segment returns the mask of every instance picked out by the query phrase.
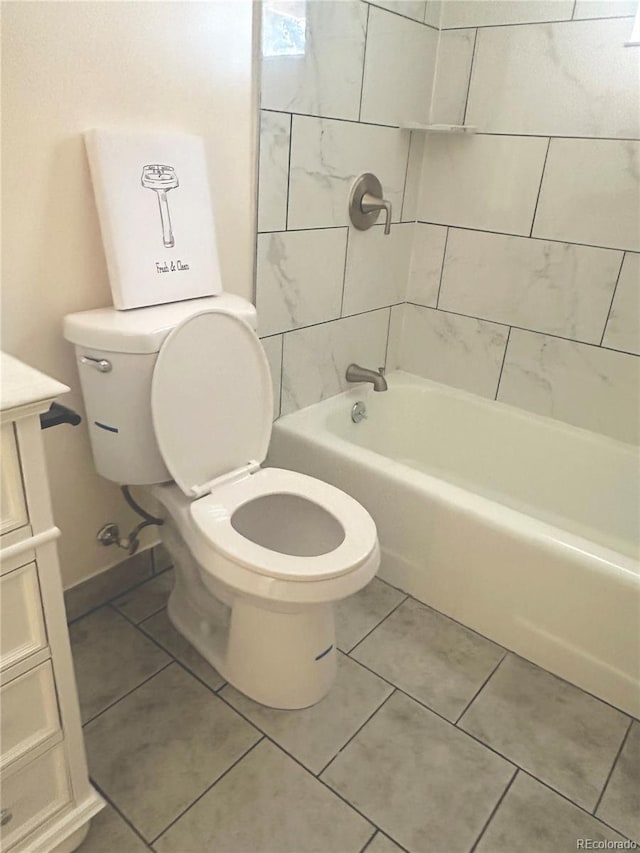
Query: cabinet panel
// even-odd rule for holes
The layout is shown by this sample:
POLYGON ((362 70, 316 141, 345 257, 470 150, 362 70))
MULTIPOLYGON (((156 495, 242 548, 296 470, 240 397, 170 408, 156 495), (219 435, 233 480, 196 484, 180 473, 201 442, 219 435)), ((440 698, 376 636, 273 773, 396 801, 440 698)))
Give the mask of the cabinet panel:
POLYGON ((4 669, 47 645, 36 566, 36 563, 30 563, 0 577, 0 667, 4 669))
POLYGON ((25 836, 49 817, 62 809, 71 799, 63 745, 59 745, 46 752, 38 758, 14 772, 8 771, 3 778, 1 805, 2 815, 0 830, 0 843, 4 851, 25 836))
POLYGON ((4 685, 0 691, 0 702, 2 709, 0 720, 0 741, 2 752, 0 759, 0 767, 4 767, 31 749, 39 745, 61 729, 55 687, 51 663, 47 661, 4 685))
POLYGON ((0 431, 0 534, 8 533, 26 525, 28 521, 16 440, 13 423, 2 424, 0 431))

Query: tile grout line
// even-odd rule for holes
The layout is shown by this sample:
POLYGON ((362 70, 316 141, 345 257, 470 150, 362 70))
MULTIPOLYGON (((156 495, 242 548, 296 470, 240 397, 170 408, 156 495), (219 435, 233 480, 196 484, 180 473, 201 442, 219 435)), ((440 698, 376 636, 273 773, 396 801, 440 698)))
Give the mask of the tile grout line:
MULTIPOLYGON (((204 790, 157 835, 149 843, 153 845, 164 835, 195 805, 251 752, 266 738, 263 734, 257 741, 253 744, 204 790)), ((256 729, 257 733, 260 730, 256 729)))
MULTIPOLYGON (((315 774, 299 759, 271 736, 259 728, 257 724, 253 722, 242 712, 236 708, 228 701, 224 695, 220 694, 219 697, 228 707, 263 735, 262 739, 270 743, 273 747, 286 755, 306 773, 312 778, 321 784, 332 794, 336 796, 350 808, 378 830, 380 829, 374 821, 337 791, 336 791, 325 782, 319 776, 315 774)), ((217 784, 218 779, 213 785, 217 784)))
MULTIPOLYGON (((513 760, 499 752, 470 733, 457 726, 457 721, 455 724, 420 700, 409 694, 401 688, 394 684, 366 665, 354 658, 353 660, 365 669, 369 671, 388 684, 392 689, 391 693, 371 715, 365 722, 340 749, 327 765, 319 773, 323 773, 341 751, 345 749, 349 742, 355 738, 358 733, 372 718, 393 695, 397 692, 404 695, 411 700, 415 702, 426 710, 436 715, 451 725, 464 735, 477 742, 477 743, 500 757, 508 763, 516 767, 516 773, 518 769, 530 776, 541 784, 542 784, 550 790, 578 808, 586 814, 588 814, 598 820, 604 825, 621 834, 624 835, 624 833, 620 833, 620 831, 603 820, 599 818, 595 818, 595 814, 588 812, 584 807, 570 799, 570 798, 547 783, 540 779, 532 773, 516 764, 513 760)), ((205 688, 209 690, 214 695, 223 700, 233 711, 244 719, 250 725, 255 729, 263 734, 262 740, 266 738, 268 740, 277 748, 281 750, 286 754, 306 771, 319 780, 323 784, 333 793, 341 799, 351 808, 357 812, 370 823, 376 826, 371 819, 357 809, 336 791, 319 778, 319 776, 314 774, 300 761, 272 738, 261 730, 256 724, 246 717, 232 705, 227 701, 225 697, 221 695, 208 685, 203 682, 201 682, 205 688)), ((201 680, 177 659, 173 659, 160 670, 159 670, 143 682, 121 697, 94 717, 87 721, 86 725, 91 722, 115 704, 117 704, 128 695, 133 692, 145 683, 160 673, 174 662, 197 680, 201 680)), ((616 765, 617 761, 625 743, 634 720, 634 718, 628 715, 624 715, 629 717, 629 724, 625 735, 614 760, 609 776, 606 781, 596 807, 597 808, 608 783, 610 777, 616 765)), ((411 596, 405 593, 405 598, 388 614, 375 627, 372 631, 384 622, 386 618, 399 607, 409 598, 418 601, 411 596)), ((509 653, 509 651, 505 649, 505 653, 496 667, 486 680, 485 685, 496 670, 509 653)), ((139 629, 143 635, 155 642, 155 640, 147 635, 145 631, 137 625, 133 626, 139 629)), ((620 709, 615 708, 599 698, 600 697, 594 697, 599 701, 607 705, 620 713, 620 709)), ((575 685, 572 685, 564 679, 559 678, 558 676, 554 676, 564 683, 565 683, 575 688, 575 685)), ((352 650, 364 640, 368 634, 354 646, 352 650)), ((425 605, 421 602, 416 602, 419 604, 433 610, 433 608, 429 608, 429 606, 425 605)), ((217 688, 218 691, 222 690, 225 685, 224 684, 217 688)), ((214 786, 221 777, 220 778, 209 787, 208 790, 214 786)), ((453 622, 460 625, 456 620, 450 619, 453 622)), ((257 745, 260 741, 258 741, 251 749, 257 745)), ((471 701, 471 702, 475 701, 475 696, 471 701)), ((150 615, 147 619, 153 618, 150 615)), ((466 711, 466 708, 463 712, 463 715, 466 711)), ((458 721, 462 718, 459 716, 458 721)), ((161 647, 166 652, 165 648, 161 647)), ((243 755, 238 761, 242 759, 243 755)), ((153 843, 158 839, 156 838, 153 843)), ((478 636, 484 636, 479 634, 478 636)), ((160 645, 157 642, 156 645, 160 645)), ((580 687, 575 689, 581 689, 580 687)), ((585 693, 587 691, 581 691, 585 693)), ((586 695, 592 695, 591 693, 586 695)), ((468 708, 471 703, 469 703, 468 708)))
POLYGON ((471 848, 470 853, 474 853, 478 845, 502 803, 506 797, 519 771, 517 765, 515 772, 508 783, 505 789, 499 798, 489 816, 489 817, 472 847, 471 848))
POLYGON ((344 302, 346 286, 349 251, 350 228, 348 225, 346 228, 345 255, 344 260, 342 290, 339 318, 342 318, 343 314, 344 302))
POLYGON ((390 337, 390 332, 392 312, 392 308, 389 306, 389 314, 387 326, 386 344, 385 348, 384 361, 385 374, 388 370, 388 360, 390 337))
POLYGON ((435 309, 437 310, 438 308, 444 274, 445 263, 446 259, 446 255, 450 230, 450 226, 445 226, 446 228, 445 240, 443 249, 443 253, 440 271, 439 281, 435 309))
MULTIPOLYGON (((508 132, 479 130, 473 135, 480 136, 492 136, 501 137, 582 140, 598 142, 638 142, 638 137, 607 136, 565 135, 561 134, 508 132)), ((368 121, 355 118, 346 118, 338 116, 330 116, 280 109, 263 108, 260 112, 271 112, 277 114, 295 116, 314 119, 320 121, 332 121, 398 131, 407 129, 400 127, 396 124, 386 124, 379 122, 368 121)), ((451 28, 445 32, 451 32, 457 29, 474 29, 474 27, 464 27, 462 28, 451 28)))
POLYGON ((495 393, 494 401, 498 401, 499 390, 506 360, 507 352, 510 340, 510 336, 512 329, 509 325, 501 366, 495 393))
POLYGON ((405 303, 426 310, 437 311, 444 313, 488 323, 506 328, 514 329, 534 334, 552 338, 583 346, 589 346, 600 350, 638 357, 638 353, 626 350, 615 349, 611 347, 603 346, 596 343, 564 337, 554 333, 542 331, 490 319, 447 309, 435 308, 432 306, 426 306, 419 303, 409 301, 405 303))
POLYGON ((170 660, 157 670, 121 696, 116 699, 93 716, 82 723, 83 730, 106 712, 108 711, 125 699, 141 687, 146 684, 176 662, 172 657, 170 660))
POLYGON ((611 824, 599 817, 597 817, 584 806, 571 799, 568 795, 557 789, 547 782, 536 776, 530 771, 519 766, 519 772, 531 778, 566 802, 573 806, 587 816, 596 820, 603 825, 626 838, 628 838, 625 833, 611 824))
POLYGON ((633 720, 631 717, 629 724, 614 758, 610 769, 608 773, 603 786, 592 813, 594 817, 595 817, 611 778, 629 736, 633 724, 633 720))
MULTIPOLYGON (((526 21, 475 25, 480 29, 497 29, 509 27, 520 27, 561 24, 584 23, 590 23, 594 21, 610 20, 615 21, 627 18, 633 18, 633 15, 620 15, 616 16, 603 16, 596 18, 576 18, 578 19, 566 18, 537 21, 526 21)), ((473 27, 467 26, 448 27, 445 31, 458 31, 462 29, 469 29, 473 27)))
POLYGON ((460 231, 469 231, 475 233, 506 237, 519 238, 523 240, 534 240, 542 242, 557 243, 566 246, 576 246, 590 248, 594 248, 611 252, 630 252, 639 255, 639 251, 621 247, 605 246, 560 239, 556 238, 543 237, 512 232, 507 232, 461 225, 424 220, 418 218, 417 222, 421 224, 434 225, 442 227, 448 227, 460 231))
POLYGON ((289 211, 290 195, 291 173, 291 165, 293 142, 293 113, 289 113, 290 120, 289 127, 289 145, 288 156, 287 179, 286 204, 285 215, 285 232, 289 230, 289 211))
POLYGON ((366 60, 368 37, 369 33, 368 33, 370 10, 370 6, 368 2, 367 4, 364 39, 364 44, 362 60, 362 72, 359 105, 357 122, 361 123, 362 103, 364 91, 364 84, 366 68, 366 60))
MULTIPOLYGON (((151 573, 148 577, 128 588, 120 591, 114 595, 104 599, 100 603, 93 606, 91 608, 70 620, 67 620, 67 625, 69 626, 94 613, 98 610, 110 604, 118 598, 140 588, 142 586, 172 568, 173 566, 169 567, 156 575, 153 572, 153 564, 151 564, 151 573)), ((107 572, 121 564, 117 563, 105 571, 107 572)), ((93 578, 89 578, 84 582, 90 582, 93 578)), ((125 558, 121 563, 125 562, 129 558, 125 558)), ((101 575, 96 575, 95 578, 101 575)))
POLYGON ((139 831, 135 825, 121 810, 116 804, 115 802, 106 792, 91 774, 89 774, 90 782, 111 807, 129 827, 148 849, 151 849, 149 843, 139 831))
POLYGON ((549 137, 547 143, 545 155, 543 162, 538 190, 534 207, 530 231, 528 236, 532 239, 539 202, 541 195, 548 158, 550 149, 551 137, 549 137))
POLYGON ((406 600, 410 598, 409 594, 403 593, 405 597, 399 602, 370 630, 359 640, 352 647, 346 654, 350 657, 359 645, 363 642, 395 612, 406 600))
POLYGON ((284 369, 284 332, 279 336, 281 337, 280 354, 280 378, 278 392, 278 414, 276 419, 281 416, 282 408, 283 383, 284 369))
MULTIPOLYGON (((391 14, 413 23, 421 25, 439 33, 439 29, 428 23, 424 20, 422 21, 404 14, 380 5, 372 0, 365 0, 366 3, 373 6, 383 13, 391 14)), ((425 16, 426 14, 426 4, 425 6, 425 16)))
POLYGON ((474 68, 474 64, 478 39, 478 26, 475 30, 471 61, 469 69, 469 77, 465 102, 462 124, 464 125, 466 122, 472 79, 474 68))
POLYGON ((360 848, 359 853, 366 853, 366 851, 370 846, 373 840, 377 834, 379 829, 375 828, 374 827, 374 831, 370 837, 362 848, 360 848))
POLYGON ((509 653, 506 649, 502 656, 486 678, 478 689, 474 694, 458 717, 453 724, 457 727, 463 717, 470 708, 489 682, 509 653))
POLYGON ((396 693, 396 688, 394 688, 367 718, 338 750, 321 769, 318 773, 314 774, 318 779, 322 775, 339 756, 362 730, 372 719, 396 693))
POLYGON ((618 273, 613 290, 609 307, 605 321, 603 330, 599 346, 603 348, 603 344, 611 314, 623 268, 627 253, 626 250, 623 254, 618 273))
MULTIPOLYGON (((405 222, 404 216, 404 212, 407 190, 407 185, 413 138, 411 132, 409 135, 409 142, 407 150, 407 159, 405 171, 402 200, 400 208, 400 223, 405 222)), ((410 222, 414 222, 416 220, 409 220, 410 222)))
POLYGON ((195 672, 186 664, 172 652, 164 646, 152 635, 145 630, 142 626, 144 622, 148 621, 159 613, 168 608, 166 606, 143 620, 138 624, 131 623, 134 627, 138 628, 142 635, 166 654, 183 670, 194 678, 215 695, 226 686, 228 682, 222 676, 205 658, 202 658, 211 668, 213 672, 217 673, 223 683, 216 688, 214 688, 195 672))

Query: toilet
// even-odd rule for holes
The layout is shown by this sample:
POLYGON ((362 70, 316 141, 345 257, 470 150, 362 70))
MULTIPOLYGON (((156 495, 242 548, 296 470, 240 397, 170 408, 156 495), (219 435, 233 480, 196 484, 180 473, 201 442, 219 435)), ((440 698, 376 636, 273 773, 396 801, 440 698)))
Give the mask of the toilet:
POLYGON ((160 535, 174 562, 176 581, 167 610, 172 624, 228 682, 255 701, 274 708, 297 709, 312 705, 327 695, 335 676, 337 655, 332 604, 362 589, 375 576, 381 557, 373 518, 356 500, 329 484, 293 471, 260 467, 268 451, 273 413, 273 395, 269 366, 257 335, 255 307, 239 297, 223 294, 125 311, 106 308, 67 315, 63 334, 75 346, 95 466, 101 475, 122 485, 145 485, 164 509, 160 535))

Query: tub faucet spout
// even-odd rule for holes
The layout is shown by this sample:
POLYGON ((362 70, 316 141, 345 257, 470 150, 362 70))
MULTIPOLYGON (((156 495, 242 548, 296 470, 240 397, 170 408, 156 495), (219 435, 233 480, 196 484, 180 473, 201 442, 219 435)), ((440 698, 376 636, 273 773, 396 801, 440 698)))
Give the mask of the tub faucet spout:
POLYGON ((388 386, 384 374, 384 367, 380 367, 377 371, 365 368, 353 363, 348 366, 345 377, 348 382, 372 382, 375 391, 386 391, 388 386))

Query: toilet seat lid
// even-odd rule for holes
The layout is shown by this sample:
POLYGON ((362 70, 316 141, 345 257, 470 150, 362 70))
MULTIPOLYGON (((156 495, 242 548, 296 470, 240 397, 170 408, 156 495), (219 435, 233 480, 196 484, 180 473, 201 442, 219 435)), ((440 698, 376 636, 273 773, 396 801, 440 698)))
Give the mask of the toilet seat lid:
POLYGON ((188 496, 205 494, 210 482, 230 472, 265 459, 271 433, 273 405, 272 387, 269 366, 260 341, 248 324, 233 314, 213 309, 190 317, 175 327, 166 339, 159 352, 153 373, 151 392, 151 414, 157 441, 166 466, 179 487, 188 496))

